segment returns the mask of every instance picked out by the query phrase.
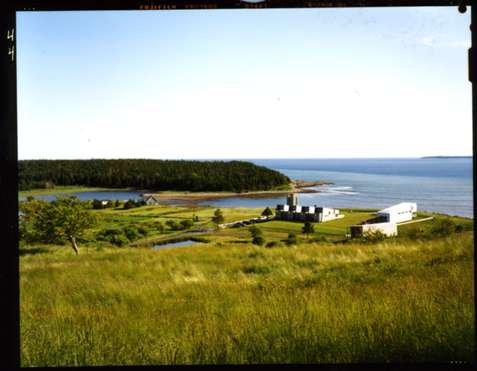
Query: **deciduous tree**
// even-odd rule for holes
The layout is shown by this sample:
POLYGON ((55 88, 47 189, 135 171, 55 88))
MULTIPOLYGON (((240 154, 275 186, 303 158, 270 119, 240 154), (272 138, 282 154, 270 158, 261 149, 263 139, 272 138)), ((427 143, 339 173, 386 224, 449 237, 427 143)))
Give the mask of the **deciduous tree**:
POLYGON ((56 201, 51 202, 33 201, 33 204, 23 206, 23 221, 30 224, 30 228, 35 238, 43 242, 54 242, 59 239, 65 239, 69 241, 76 254, 78 254, 77 238, 83 235, 84 231, 95 224, 96 220, 93 214, 86 209, 76 196, 59 196, 56 201))
POLYGON ((303 227, 302 228, 302 232, 307 235, 307 239, 309 235, 310 234, 314 233, 314 226, 313 224, 309 222, 305 222, 303 227))

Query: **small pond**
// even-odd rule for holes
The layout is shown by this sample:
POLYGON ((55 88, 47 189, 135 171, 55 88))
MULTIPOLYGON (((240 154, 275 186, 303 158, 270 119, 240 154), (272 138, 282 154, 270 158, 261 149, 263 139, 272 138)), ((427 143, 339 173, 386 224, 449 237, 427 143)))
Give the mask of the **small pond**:
POLYGON ((196 241, 192 240, 184 240, 186 241, 173 242, 164 244, 156 245, 153 246, 154 249, 171 248, 176 247, 187 246, 196 244, 200 244, 201 242, 196 241))

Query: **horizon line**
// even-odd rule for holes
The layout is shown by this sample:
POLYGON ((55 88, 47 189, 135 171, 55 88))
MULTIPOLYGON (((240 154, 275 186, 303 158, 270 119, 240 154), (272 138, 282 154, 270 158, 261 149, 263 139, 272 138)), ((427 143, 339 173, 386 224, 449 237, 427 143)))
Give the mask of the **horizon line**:
POLYGON ((19 159, 16 161, 69 161, 86 160, 84 161, 93 160, 148 160, 171 161, 244 161, 277 160, 378 160, 423 159, 434 159, 473 158, 473 155, 435 155, 436 156, 388 157, 295 157, 278 157, 268 158, 262 157, 244 158, 234 157, 226 158, 228 157, 218 158, 158 158, 136 157, 116 157, 106 158, 102 157, 82 158, 31 158, 19 159))

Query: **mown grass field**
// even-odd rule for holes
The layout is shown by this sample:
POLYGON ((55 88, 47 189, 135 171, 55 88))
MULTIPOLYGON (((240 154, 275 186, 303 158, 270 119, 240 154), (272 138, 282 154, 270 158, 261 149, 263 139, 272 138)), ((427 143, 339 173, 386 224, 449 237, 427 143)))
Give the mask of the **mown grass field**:
MULTIPOLYGON (((372 244, 355 243, 333 243, 333 237, 345 232, 347 223, 369 218, 370 211, 354 211, 351 217, 315 226, 315 235, 307 239, 301 234, 297 245, 269 248, 252 245, 248 228, 226 229, 207 235, 212 242, 179 248, 155 250, 150 248, 112 247, 92 241, 82 243, 80 255, 76 256, 69 246, 35 245, 23 246, 20 251, 20 320, 21 366, 74 366, 97 365, 323 363, 376 362, 474 362, 475 334, 473 231, 466 230, 441 238, 411 240, 406 232, 412 228, 431 229, 433 221, 398 227, 403 237, 372 244), (325 234, 331 242, 314 242, 314 237, 325 234)), ((100 217, 100 228, 117 223, 147 225, 152 219, 191 218, 192 212, 200 218, 193 228, 209 226, 214 208, 142 207, 136 209, 95 211, 100 217)), ((291 229, 300 234, 302 223, 272 221, 261 224, 266 241, 283 239, 291 229)), ((229 221, 257 215, 262 209, 222 209, 229 221)), ((457 223, 473 224, 470 219, 454 218, 457 223)), ((166 231, 156 236, 172 236, 181 232, 166 231)), ((152 230, 147 239, 155 237, 152 230)))

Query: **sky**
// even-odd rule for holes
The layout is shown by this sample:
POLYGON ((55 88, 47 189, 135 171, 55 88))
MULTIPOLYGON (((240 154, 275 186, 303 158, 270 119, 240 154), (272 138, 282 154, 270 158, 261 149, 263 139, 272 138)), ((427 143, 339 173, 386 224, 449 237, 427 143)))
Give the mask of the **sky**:
POLYGON ((200 10, 68 12, 17 12, 18 159, 144 158, 171 159, 416 157, 438 155, 472 155, 472 125, 471 84, 468 80, 467 50, 470 46, 470 10, 463 15, 454 7, 422 7, 382 8, 200 10))

